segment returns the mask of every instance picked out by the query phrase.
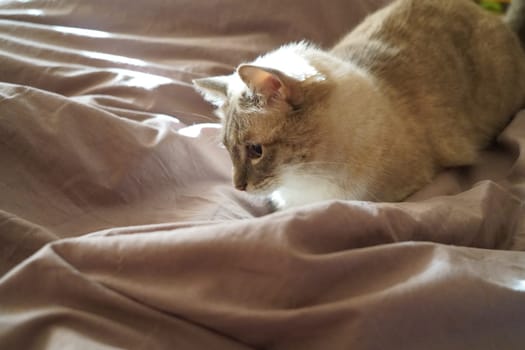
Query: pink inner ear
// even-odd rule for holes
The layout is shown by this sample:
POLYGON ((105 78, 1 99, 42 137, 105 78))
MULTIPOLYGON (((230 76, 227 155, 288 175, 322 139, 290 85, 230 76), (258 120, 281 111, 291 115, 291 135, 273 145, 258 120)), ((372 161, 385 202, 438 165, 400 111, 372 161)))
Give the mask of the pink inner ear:
POLYGON ((270 70, 264 69, 259 67, 244 65, 239 68, 238 72, 241 78, 249 87, 257 92, 263 94, 268 99, 276 98, 285 99, 287 98, 288 91, 285 85, 278 75, 270 70))
POLYGON ((283 87, 281 82, 278 78, 271 74, 268 74, 264 79, 262 85, 262 91, 260 91, 269 97, 276 97, 278 96, 285 97, 281 95, 283 94, 282 87, 283 87))
POLYGON ((266 80, 266 84, 270 89, 274 91, 278 91, 281 87, 282 86, 281 82, 277 78, 272 75, 269 75, 266 80))

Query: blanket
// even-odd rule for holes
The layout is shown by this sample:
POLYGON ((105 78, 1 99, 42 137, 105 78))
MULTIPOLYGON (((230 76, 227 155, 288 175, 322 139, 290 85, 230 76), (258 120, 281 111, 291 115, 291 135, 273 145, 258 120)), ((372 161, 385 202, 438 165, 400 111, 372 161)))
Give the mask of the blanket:
POLYGON ((372 11, 384 5, 388 0, 276 0, 258 1, 224 0, 110 0, 0 0, 0 349, 418 349, 524 349, 525 338, 525 111, 519 112, 475 166, 443 171, 432 183, 402 203, 379 203, 333 200, 271 213, 263 201, 233 189, 231 182, 231 162, 219 139, 220 125, 211 108, 190 86, 193 78, 230 73, 236 65, 287 42, 306 39, 328 48, 372 11))

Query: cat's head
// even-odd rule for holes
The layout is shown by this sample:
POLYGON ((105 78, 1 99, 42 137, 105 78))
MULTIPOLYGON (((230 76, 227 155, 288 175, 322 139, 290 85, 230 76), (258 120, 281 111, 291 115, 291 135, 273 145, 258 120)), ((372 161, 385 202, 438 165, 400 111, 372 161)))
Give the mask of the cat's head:
POLYGON ((239 65, 237 70, 231 75, 199 79, 195 80, 194 84, 207 100, 216 106, 216 114, 221 118, 223 126, 222 140, 230 155, 233 163, 233 181, 236 188, 254 193, 267 194, 280 186, 287 171, 312 161, 316 154, 315 149, 320 140, 320 114, 322 113, 323 99, 329 91, 329 85, 325 78, 316 73, 298 77, 287 74, 280 70, 249 64, 239 65))

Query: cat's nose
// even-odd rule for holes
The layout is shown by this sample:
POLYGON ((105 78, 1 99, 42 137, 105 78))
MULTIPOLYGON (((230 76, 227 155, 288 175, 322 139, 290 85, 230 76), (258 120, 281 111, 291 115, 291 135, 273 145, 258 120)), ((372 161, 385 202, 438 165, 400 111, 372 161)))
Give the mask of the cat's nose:
POLYGON ((241 167, 236 167, 234 166, 232 170, 233 170, 233 183, 236 189, 243 191, 246 191, 248 183, 247 178, 247 172, 245 168, 241 167))
POLYGON ((247 185, 247 184, 244 180, 243 182, 239 182, 235 183, 236 190, 237 189, 242 191, 246 191, 247 185))

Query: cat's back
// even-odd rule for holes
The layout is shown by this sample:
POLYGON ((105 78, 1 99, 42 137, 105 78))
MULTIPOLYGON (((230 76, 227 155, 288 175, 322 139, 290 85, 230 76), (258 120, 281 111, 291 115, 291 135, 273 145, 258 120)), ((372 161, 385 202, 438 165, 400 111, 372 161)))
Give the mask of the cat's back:
POLYGON ((410 73, 421 69, 429 71, 434 68, 443 68, 469 63, 473 69, 478 64, 496 62, 509 59, 509 56, 516 61, 523 56, 517 38, 503 22, 500 18, 483 10, 471 0, 395 0, 391 4, 371 15, 339 42, 330 52, 343 59, 349 60, 375 73, 383 73, 391 65, 399 65, 397 71, 406 78, 410 73))
POLYGON ((365 65, 370 65, 370 59, 380 56, 382 51, 391 56, 400 56, 400 54, 412 54, 419 53, 423 54, 436 48, 445 49, 455 48, 463 50, 471 46, 475 46, 480 38, 485 38, 484 47, 498 46, 503 42, 508 41, 510 32, 499 18, 484 11, 471 0, 394 0, 393 2, 368 17, 330 50, 341 58, 352 59, 365 65), (352 50, 357 47, 365 50, 352 50))
POLYGON ((442 115, 444 111, 429 106, 445 106, 459 115, 471 116, 499 124, 523 105, 525 86, 525 57, 517 36, 496 16, 485 11, 470 0, 396 0, 367 18, 332 49, 331 53, 341 59, 350 61, 369 72, 396 101, 409 107, 412 114, 424 115, 431 119, 433 113, 442 115))

